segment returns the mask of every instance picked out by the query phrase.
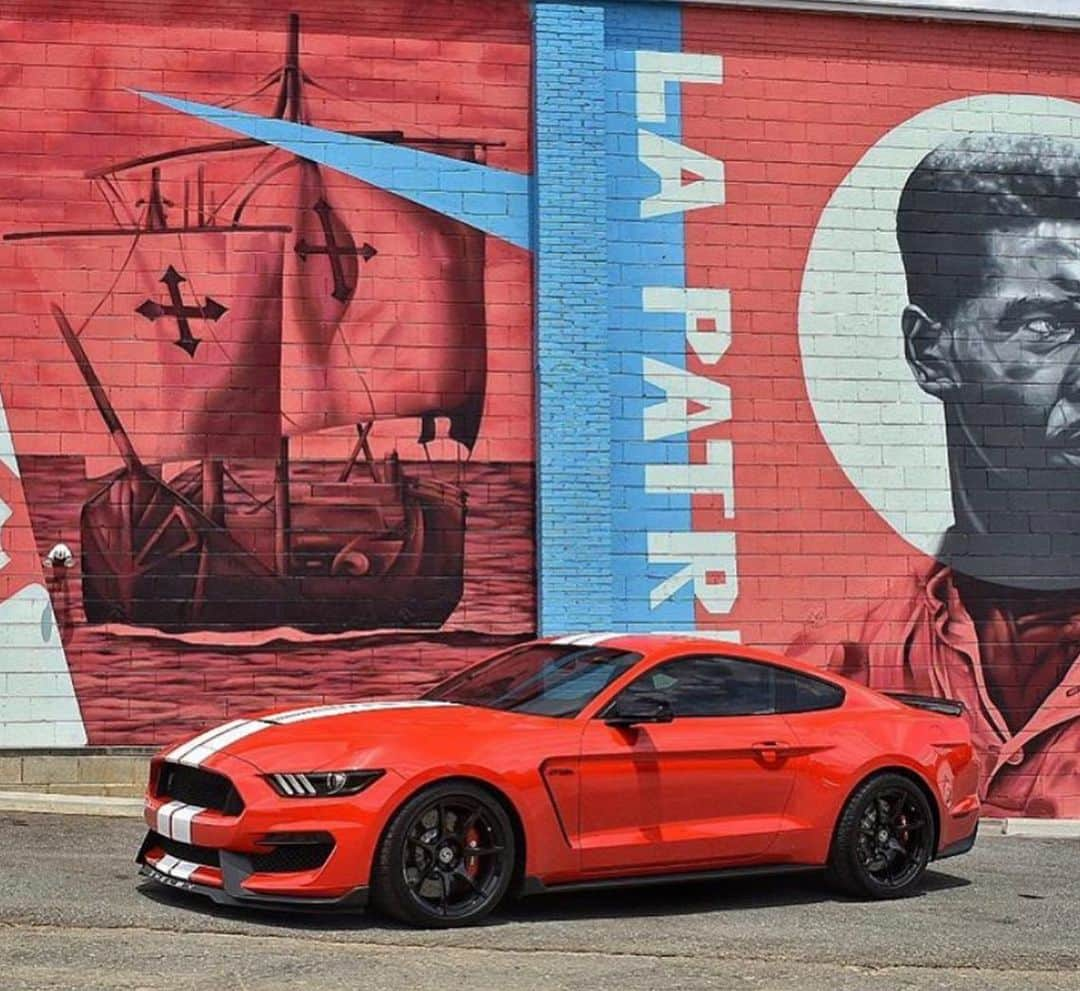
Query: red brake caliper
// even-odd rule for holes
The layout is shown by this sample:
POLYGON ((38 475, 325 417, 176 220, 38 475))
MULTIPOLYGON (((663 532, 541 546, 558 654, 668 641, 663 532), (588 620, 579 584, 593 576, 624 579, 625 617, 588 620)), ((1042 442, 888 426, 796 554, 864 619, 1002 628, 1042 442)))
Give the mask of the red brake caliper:
MULTIPOLYGON (((479 857, 466 855, 464 864, 465 870, 470 878, 475 878, 479 871, 479 857)), ((476 847, 480 845, 480 835, 475 826, 471 826, 465 835, 465 840, 466 850, 476 847)))

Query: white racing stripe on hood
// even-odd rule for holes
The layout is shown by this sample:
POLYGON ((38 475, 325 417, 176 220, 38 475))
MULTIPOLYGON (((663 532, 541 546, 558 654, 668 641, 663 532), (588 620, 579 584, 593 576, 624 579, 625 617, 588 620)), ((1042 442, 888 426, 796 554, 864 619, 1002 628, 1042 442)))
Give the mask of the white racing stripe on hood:
POLYGON ((452 705, 455 703, 431 700, 405 700, 403 701, 378 701, 319 706, 296 710, 265 717, 265 721, 277 725, 289 725, 310 720, 354 713, 400 709, 443 707, 452 705))
POLYGON ((192 750, 212 740, 216 737, 248 722, 244 719, 239 719, 215 727, 183 743, 167 753, 164 759, 171 761, 179 761, 192 750))
POLYGON ((310 707, 285 712, 255 720, 239 719, 215 728, 200 735, 168 752, 163 759, 191 766, 199 766, 210 757, 242 739, 273 726, 284 726, 316 719, 361 712, 416 708, 447 707, 455 703, 431 700, 406 700, 402 701, 375 701, 310 707))
POLYGON ((251 721, 243 720, 204 743, 189 750, 179 758, 179 762, 187 765, 198 766, 205 760, 234 743, 248 736, 267 728, 266 722, 258 721, 251 721))

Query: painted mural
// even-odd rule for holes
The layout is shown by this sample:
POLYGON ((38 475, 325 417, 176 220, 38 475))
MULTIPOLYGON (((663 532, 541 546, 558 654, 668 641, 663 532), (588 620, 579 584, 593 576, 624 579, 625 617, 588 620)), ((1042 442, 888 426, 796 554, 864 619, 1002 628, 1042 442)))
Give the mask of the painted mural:
POLYGON ((633 417, 616 423, 612 450, 631 489, 613 512, 615 581, 635 594, 615 606, 625 625, 708 629, 717 635, 790 651, 875 686, 959 698, 970 712, 981 759, 988 814, 1080 817, 1080 530, 1077 438, 1080 421, 1080 247, 1080 82, 1068 66, 1071 37, 1034 31, 685 7, 634 17, 629 5, 613 5, 607 19, 609 104, 629 119, 613 128, 607 166, 624 176, 608 208, 615 268, 638 286, 612 304, 611 331, 643 352, 632 374, 612 379, 633 417), (622 133, 637 133, 637 159, 627 160, 622 133))
MULTIPOLYGON (((149 26, 152 70, 129 65, 124 42, 98 49, 95 66, 68 70, 76 85, 44 90, 40 111, 50 143, 64 153, 38 179, 12 151, 6 161, 23 198, 4 207, 3 279, 19 311, 2 332, 14 358, 0 383, 28 514, 82 721, 90 743, 153 742, 267 703, 407 692, 533 630, 530 257, 463 203, 459 180, 489 173, 527 180, 528 40, 524 9, 502 10, 488 25, 451 23, 451 4, 420 29, 394 9, 367 11, 351 29, 328 31, 301 9, 262 12, 248 31, 194 26, 192 39, 149 26), (164 108, 147 93, 165 89, 173 96, 212 96, 202 119, 164 108), (448 210, 399 176, 423 166, 429 189, 458 189, 457 209, 448 210), (326 166, 325 148, 351 141, 369 171, 326 166), (267 137, 236 134, 215 113, 256 121, 267 137), (275 142, 275 125, 300 129, 300 147, 275 142)), ((25 28, 61 52, 71 40, 72 22, 61 20, 25 28)))

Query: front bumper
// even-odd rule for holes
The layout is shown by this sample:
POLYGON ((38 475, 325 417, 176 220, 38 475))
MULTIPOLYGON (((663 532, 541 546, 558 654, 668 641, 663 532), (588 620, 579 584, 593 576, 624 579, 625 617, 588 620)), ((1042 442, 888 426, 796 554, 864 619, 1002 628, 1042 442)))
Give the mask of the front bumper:
POLYGON ((244 883, 254 872, 249 858, 224 851, 220 853, 220 868, 216 870, 167 856, 155 856, 153 852, 157 834, 149 832, 135 860, 140 864, 140 875, 169 888, 208 897, 217 904, 233 907, 251 907, 274 910, 303 911, 364 911, 368 902, 368 887, 360 886, 337 897, 299 897, 277 894, 270 896, 255 894, 245 888, 244 883))
POLYGON ((151 786, 144 803, 144 819, 150 829, 136 857, 142 876, 172 888, 203 895, 222 905, 314 910, 329 909, 362 909, 366 903, 370 869, 388 799, 399 784, 389 773, 359 795, 332 799, 290 799, 279 796, 263 778, 261 771, 245 761, 222 754, 205 770, 228 778, 242 800, 242 808, 231 813, 181 802, 168 795, 154 795, 160 767, 152 770, 151 786), (296 834, 314 835, 326 842, 306 841, 296 834))

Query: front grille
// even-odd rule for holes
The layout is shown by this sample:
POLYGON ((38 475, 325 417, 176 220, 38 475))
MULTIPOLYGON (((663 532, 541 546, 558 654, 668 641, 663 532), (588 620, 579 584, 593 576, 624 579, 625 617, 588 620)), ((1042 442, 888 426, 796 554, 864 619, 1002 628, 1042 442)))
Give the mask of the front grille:
POLYGON ((282 873, 311 870, 321 867, 327 860, 334 847, 333 842, 309 844, 293 844, 278 846, 268 853, 251 856, 253 870, 258 873, 282 873))
POLYGON ((217 868, 220 867, 219 852, 215 849, 185 843, 165 837, 156 833, 152 833, 149 845, 160 848, 163 852, 184 861, 217 868))
POLYGON ((231 816, 239 815, 244 807, 242 799, 229 779, 222 775, 200 768, 166 762, 162 767, 157 788, 158 796, 218 811, 231 816))

